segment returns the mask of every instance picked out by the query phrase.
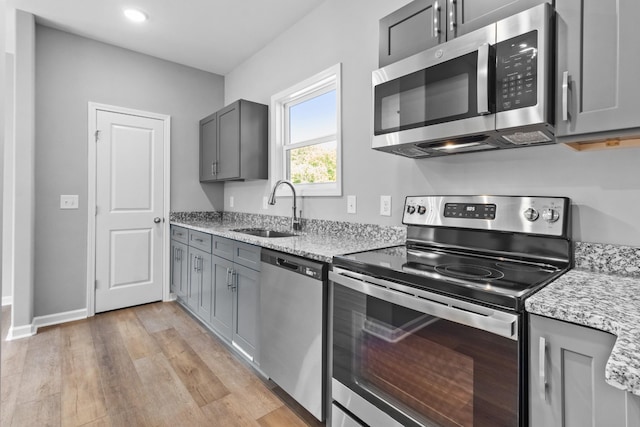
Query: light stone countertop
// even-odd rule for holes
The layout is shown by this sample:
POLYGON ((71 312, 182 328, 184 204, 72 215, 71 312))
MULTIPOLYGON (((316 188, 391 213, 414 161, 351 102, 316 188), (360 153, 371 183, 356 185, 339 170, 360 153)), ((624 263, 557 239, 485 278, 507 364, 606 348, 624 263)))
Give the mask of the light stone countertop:
POLYGON ((339 234, 310 231, 296 232, 296 237, 284 237, 270 238, 254 236, 231 230, 235 229, 261 227, 256 223, 198 220, 173 220, 170 224, 235 240, 299 256, 324 262, 331 263, 334 255, 338 255, 404 244, 406 238, 399 233, 385 233, 383 229, 377 227, 356 225, 351 229, 345 228, 339 234))
POLYGON ((605 368, 605 377, 608 384, 640 396, 640 279, 636 277, 629 277, 574 269, 568 272, 526 300, 525 307, 527 312, 590 327, 614 334, 618 337, 605 368))

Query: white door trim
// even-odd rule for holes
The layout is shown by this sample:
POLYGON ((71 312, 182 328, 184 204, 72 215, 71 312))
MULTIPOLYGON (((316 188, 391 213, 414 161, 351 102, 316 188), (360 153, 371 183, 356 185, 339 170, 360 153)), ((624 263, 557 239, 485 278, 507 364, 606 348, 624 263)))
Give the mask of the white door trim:
POLYGON ((163 167, 164 187, 163 226, 164 230, 163 237, 163 271, 162 278, 163 298, 164 302, 170 299, 169 282, 169 260, 170 242, 169 236, 170 228, 169 220, 170 208, 170 151, 171 146, 170 129, 170 116, 166 115, 104 104, 88 102, 88 171, 87 216, 88 222, 87 245, 87 317, 95 316, 96 247, 96 220, 95 216, 96 208, 96 169, 97 155, 95 134, 97 130, 97 111, 104 111, 139 116, 156 119, 163 121, 165 138, 164 145, 164 163, 163 167))

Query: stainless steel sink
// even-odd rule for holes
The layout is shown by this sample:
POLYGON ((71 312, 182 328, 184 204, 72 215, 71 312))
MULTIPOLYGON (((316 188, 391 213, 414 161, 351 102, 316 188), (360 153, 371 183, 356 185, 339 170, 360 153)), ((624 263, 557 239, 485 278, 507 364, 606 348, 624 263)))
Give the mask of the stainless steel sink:
POLYGON ((266 229, 260 228, 244 228, 242 229, 234 229, 230 231, 232 231, 251 235, 261 237, 273 238, 284 237, 292 237, 297 235, 292 233, 266 229))

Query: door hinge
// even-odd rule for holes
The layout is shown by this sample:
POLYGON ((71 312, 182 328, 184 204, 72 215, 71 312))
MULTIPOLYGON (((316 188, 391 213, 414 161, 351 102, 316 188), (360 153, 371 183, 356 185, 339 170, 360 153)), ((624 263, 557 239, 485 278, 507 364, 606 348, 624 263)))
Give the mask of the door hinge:
POLYGON ((99 140, 99 138, 100 130, 96 130, 95 133, 95 142, 98 142, 99 140))

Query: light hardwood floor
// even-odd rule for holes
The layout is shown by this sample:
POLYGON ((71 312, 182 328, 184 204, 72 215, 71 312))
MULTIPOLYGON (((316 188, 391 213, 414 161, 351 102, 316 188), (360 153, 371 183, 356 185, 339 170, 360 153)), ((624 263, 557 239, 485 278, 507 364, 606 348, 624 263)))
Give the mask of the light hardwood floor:
POLYGON ((89 319, 41 329, 34 337, 8 342, 4 341, 10 320, 10 307, 2 308, 1 426, 252 426, 273 427, 321 425, 270 382, 265 382, 245 363, 175 303, 155 303, 96 315, 89 319))

